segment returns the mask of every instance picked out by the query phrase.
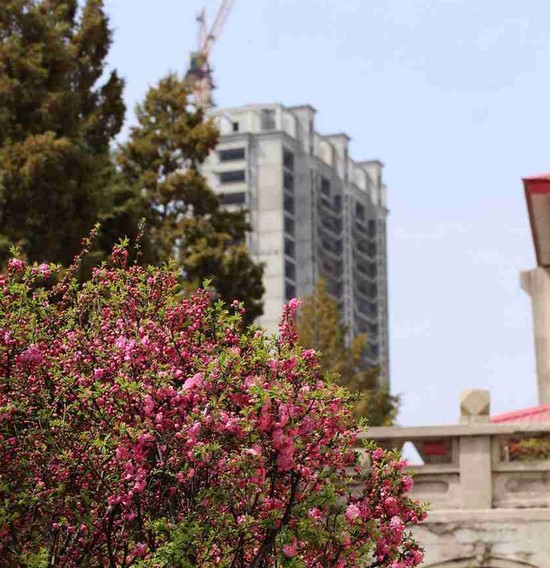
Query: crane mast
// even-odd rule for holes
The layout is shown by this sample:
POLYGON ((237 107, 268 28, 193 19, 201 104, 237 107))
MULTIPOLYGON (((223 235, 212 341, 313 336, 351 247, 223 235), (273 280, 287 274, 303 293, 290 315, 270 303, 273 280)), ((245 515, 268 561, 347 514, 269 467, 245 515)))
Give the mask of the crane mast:
POLYGON ((229 14, 234 4, 235 0, 222 0, 210 31, 207 31, 206 16, 204 8, 197 18, 199 25, 198 50, 191 52, 189 68, 186 75, 186 79, 192 92, 196 105, 206 109, 213 106, 212 92, 215 87, 212 77, 212 71, 209 60, 213 46, 219 37, 229 14))

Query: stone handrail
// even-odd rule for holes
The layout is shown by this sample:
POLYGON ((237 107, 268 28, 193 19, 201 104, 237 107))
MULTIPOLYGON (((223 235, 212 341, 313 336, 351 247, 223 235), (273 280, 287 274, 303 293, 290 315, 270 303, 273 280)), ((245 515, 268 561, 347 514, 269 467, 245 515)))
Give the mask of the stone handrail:
POLYGON ((383 447, 401 449, 406 442, 412 443, 424 461, 423 465, 409 466, 414 472, 415 484, 411 493, 414 498, 429 502, 431 511, 448 510, 543 508, 550 507, 550 460, 516 461, 510 457, 510 442, 537 437, 550 437, 550 423, 517 423, 509 424, 474 423, 447 426, 399 427, 372 427, 361 436, 374 440, 383 447))

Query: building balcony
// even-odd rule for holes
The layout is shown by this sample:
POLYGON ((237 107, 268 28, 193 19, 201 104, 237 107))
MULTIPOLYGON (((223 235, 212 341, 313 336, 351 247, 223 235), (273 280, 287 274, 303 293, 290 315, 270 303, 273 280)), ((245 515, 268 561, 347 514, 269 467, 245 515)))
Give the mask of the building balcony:
POLYGON ((372 282, 377 282, 377 270, 376 263, 372 261, 366 262, 362 260, 354 259, 353 268, 360 276, 360 278, 366 278, 372 282))
POLYGON ((330 246, 326 241, 319 240, 317 247, 317 254, 322 257, 327 256, 333 261, 341 264, 342 260, 342 248, 335 247, 331 244, 330 246))
POLYGON ((323 216, 319 216, 318 221, 321 226, 330 233, 333 237, 338 238, 341 236, 342 230, 342 224, 341 222, 331 218, 323 216))
POLYGON ((376 226, 371 219, 366 219, 362 220, 355 217, 353 220, 353 232, 362 239, 366 237, 370 240, 376 240, 377 238, 376 226))
POLYGON ((366 302, 371 302, 377 298, 378 292, 377 287, 375 283, 369 283, 367 284, 354 282, 353 288, 355 293, 356 293, 362 297, 368 301, 366 302))
POLYGON ((355 318, 360 318, 368 322, 374 323, 378 323, 378 310, 375 308, 367 304, 365 301, 361 300, 358 303, 357 299, 354 303, 354 307, 353 312, 355 318))
POLYGON ((356 329, 357 333, 366 333, 368 337, 374 341, 378 341, 379 331, 380 333, 379 327, 377 323, 373 323, 363 318, 356 318, 356 329))
POLYGON ((365 244, 356 242, 352 242, 352 250, 354 255, 357 254, 363 258, 369 261, 375 259, 377 254, 376 247, 375 243, 371 243, 365 244))
POLYGON ((321 273, 324 277, 333 281, 340 283, 343 277, 342 270, 342 262, 334 262, 332 259, 320 258, 318 260, 318 266, 321 273))
POLYGON ((329 201, 327 197, 321 194, 317 200, 317 207, 318 211, 322 214, 327 214, 340 219, 342 214, 342 206, 336 206, 333 202, 329 201))

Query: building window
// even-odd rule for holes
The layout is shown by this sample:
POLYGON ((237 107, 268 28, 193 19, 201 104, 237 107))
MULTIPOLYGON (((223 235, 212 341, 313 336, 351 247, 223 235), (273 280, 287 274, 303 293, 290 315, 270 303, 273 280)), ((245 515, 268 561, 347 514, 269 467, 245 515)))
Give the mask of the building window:
POLYGON ((233 149, 218 150, 218 157, 220 162, 224 162, 238 160, 245 160, 245 148, 231 148, 233 149))
POLYGON ((332 275, 334 272, 334 268, 333 264, 327 261, 324 261, 320 264, 322 264, 322 268, 324 273, 330 275, 332 275))
POLYGON ((337 212, 341 211, 342 205, 342 199, 340 195, 335 195, 334 198, 334 207, 337 212))
POLYGON ((264 109, 261 113, 261 124, 262 130, 274 130, 276 127, 275 114, 275 110, 268 109, 264 109))
POLYGON ((287 302, 296 296, 296 289, 295 285, 289 282, 285 282, 285 295, 287 302))
POLYGON ((283 175, 283 183, 284 189, 293 192, 294 190, 294 176, 291 174, 285 171, 283 175))
POLYGON ((232 122, 232 130, 234 133, 239 132, 239 122, 232 122))
POLYGON ((244 182, 246 178, 245 170, 236 170, 234 171, 221 172, 217 175, 219 175, 219 179, 220 183, 229 183, 244 182))
POLYGON ((284 243, 285 255, 294 258, 295 256, 295 245, 293 241, 289 239, 285 239, 284 243))
POLYGON ((355 213, 357 218, 361 220, 364 220, 365 216, 365 206, 359 203, 355 203, 355 213))
MULTIPOLYGON (((336 282, 329 282, 327 288, 329 294, 336 298, 341 298, 342 294, 342 286, 336 282)), ((342 312, 343 307, 344 306, 339 306, 339 308, 342 312)))
POLYGON ((284 195, 284 211, 290 214, 293 215, 295 214, 295 205, 294 198, 286 193, 284 195))
POLYGON ((246 196, 244 192, 239 192, 235 193, 219 194, 219 198, 222 205, 241 205, 245 204, 246 196))
POLYGON ((368 223, 368 235, 372 237, 374 237, 376 233, 376 221, 371 219, 368 223))
POLYGON ((287 149, 283 149, 283 165, 286 169, 293 170, 294 168, 294 154, 288 150, 287 149))
POLYGON ((295 280, 296 276, 296 272, 295 265, 293 262, 287 260, 286 262, 285 260, 285 276, 291 280, 295 280))
POLYGON ((376 263, 372 262, 374 263, 369 263, 369 275, 373 277, 376 277, 377 275, 377 267, 376 263))
POLYGON ((284 220, 284 227, 285 233, 292 235, 294 234, 294 220, 290 217, 285 215, 284 220))
POLYGON ((323 177, 321 179, 321 192, 323 195, 330 196, 331 189, 330 188, 330 182, 327 178, 323 177))

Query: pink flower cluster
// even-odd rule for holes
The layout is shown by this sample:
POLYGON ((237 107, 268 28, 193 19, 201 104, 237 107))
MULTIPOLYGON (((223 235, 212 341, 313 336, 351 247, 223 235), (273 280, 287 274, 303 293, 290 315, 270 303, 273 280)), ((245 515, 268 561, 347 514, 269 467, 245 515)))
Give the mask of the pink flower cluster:
POLYGON ((299 302, 291 301, 284 311, 278 339, 255 331, 243 334, 239 314, 213 303, 207 290, 182 299, 175 276, 166 269, 127 267, 127 253, 118 247, 111 267, 101 266, 84 286, 64 279, 50 291, 39 288, 55 268, 31 266, 12 258, 6 278, 0 280, 0 479, 0 556, 10 565, 22 565, 30 555, 47 554, 48 563, 58 567, 93 566, 167 565, 222 566, 272 566, 292 558, 308 568, 377 565, 394 568, 413 567, 421 562, 423 554, 406 529, 423 518, 423 509, 406 495, 413 482, 398 457, 371 446, 372 465, 368 471, 361 467, 349 396, 321 376, 315 351, 305 351, 297 344, 293 318, 299 302), (351 470, 360 489, 345 482, 351 470))

